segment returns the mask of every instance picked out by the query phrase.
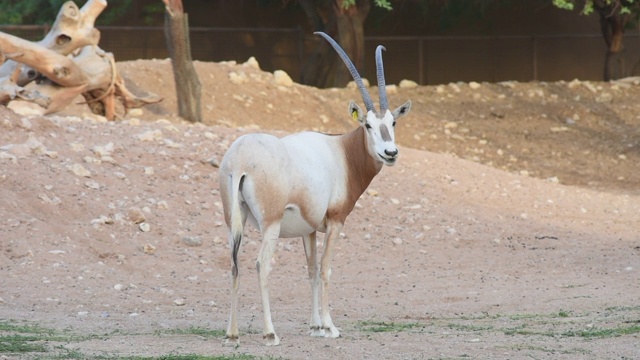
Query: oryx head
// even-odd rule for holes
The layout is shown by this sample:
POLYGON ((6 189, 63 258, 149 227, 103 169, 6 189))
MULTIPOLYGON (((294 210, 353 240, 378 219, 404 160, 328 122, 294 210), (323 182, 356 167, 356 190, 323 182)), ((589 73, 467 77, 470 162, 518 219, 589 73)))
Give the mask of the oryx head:
POLYGON ((411 107, 411 101, 408 101, 393 111, 389 111, 385 83, 384 72, 382 58, 382 50, 386 50, 383 46, 379 45, 376 50, 377 81, 379 93, 380 111, 376 110, 369 94, 363 83, 362 79, 357 70, 345 52, 333 39, 323 32, 315 32, 314 34, 320 35, 328 41, 342 59, 352 76, 360 92, 366 108, 366 113, 352 100, 349 105, 349 114, 361 124, 365 128, 368 150, 369 154, 375 159, 389 166, 394 165, 398 155, 398 149, 395 143, 395 136, 394 131, 397 120, 408 113, 411 107))

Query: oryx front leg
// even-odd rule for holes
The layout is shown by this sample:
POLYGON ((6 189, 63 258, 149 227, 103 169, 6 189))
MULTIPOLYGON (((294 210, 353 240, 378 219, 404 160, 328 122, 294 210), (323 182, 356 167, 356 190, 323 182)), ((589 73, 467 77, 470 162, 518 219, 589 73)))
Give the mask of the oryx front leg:
POLYGON ((334 247, 343 225, 342 223, 330 223, 325 237, 324 251, 321 261, 321 269, 322 291, 321 301, 322 309, 322 326, 325 332, 326 337, 336 338, 340 336, 339 330, 334 325, 330 316, 329 301, 329 288, 331 272, 331 263, 334 247))
POLYGON ((317 257, 317 252, 316 231, 306 236, 303 236, 303 240, 307 262, 309 279, 311 287, 311 305, 310 331, 310 336, 320 336, 324 337, 326 334, 323 328, 321 319, 319 315, 319 297, 320 275, 318 270, 317 257))
POLYGON ((262 243, 256 266, 259 278, 259 282, 261 293, 263 307, 264 323, 263 337, 267 346, 272 346, 279 345, 280 341, 275 332, 272 321, 270 307, 268 283, 268 278, 272 268, 271 261, 273 257, 274 251, 280 232, 280 223, 275 223, 265 228, 262 234, 262 243))

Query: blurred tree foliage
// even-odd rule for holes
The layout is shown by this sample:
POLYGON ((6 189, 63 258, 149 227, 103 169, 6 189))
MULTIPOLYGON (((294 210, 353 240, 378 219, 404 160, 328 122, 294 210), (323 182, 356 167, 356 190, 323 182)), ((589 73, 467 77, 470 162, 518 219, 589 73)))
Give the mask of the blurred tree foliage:
POLYGON ((593 13, 597 13, 599 17, 601 32, 607 48, 605 54, 605 59, 603 73, 603 79, 606 81, 630 75, 631 74, 636 75, 640 74, 640 62, 628 70, 623 55, 624 48, 623 37, 626 28, 638 23, 638 18, 640 15, 640 1, 632 0, 553 0, 553 4, 559 8, 569 10, 578 10, 581 14, 588 15, 593 13))

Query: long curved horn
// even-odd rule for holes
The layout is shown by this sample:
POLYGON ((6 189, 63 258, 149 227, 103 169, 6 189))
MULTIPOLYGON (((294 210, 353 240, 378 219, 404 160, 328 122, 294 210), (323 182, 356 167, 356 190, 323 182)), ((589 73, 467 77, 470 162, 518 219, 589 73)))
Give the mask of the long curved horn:
POLYGON ((384 73, 383 63, 382 58, 382 50, 386 50, 385 46, 379 45, 376 49, 375 55, 377 72, 377 80, 379 93, 380 107, 380 111, 383 115, 388 108, 388 102, 386 88, 384 73))
POLYGON ((333 40, 330 36, 323 32, 314 32, 314 34, 319 35, 325 38, 332 46, 341 58, 347 67, 353 78, 361 94, 363 100, 365 104, 367 111, 375 111, 372 99, 365 87, 361 77, 357 70, 348 56, 338 43, 333 40))

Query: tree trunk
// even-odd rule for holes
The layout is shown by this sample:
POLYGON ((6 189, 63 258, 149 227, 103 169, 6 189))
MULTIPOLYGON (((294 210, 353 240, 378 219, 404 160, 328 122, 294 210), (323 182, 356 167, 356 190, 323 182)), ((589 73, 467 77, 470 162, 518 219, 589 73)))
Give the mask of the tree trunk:
MULTIPOLYGON (((303 66, 301 76, 301 83, 320 87, 321 79, 325 79, 331 64, 328 60, 329 52, 329 46, 321 46, 319 39, 317 42, 318 45, 313 48, 312 52, 303 63, 303 66)), ((327 32, 325 22, 320 13, 320 8, 316 6, 314 0, 298 0, 312 26, 314 32, 318 31, 327 32)))
POLYGON ((189 35, 188 16, 184 13, 182 5, 182 0, 163 0, 166 8, 165 19, 165 36, 170 57, 172 61, 178 105, 178 115, 192 122, 202 122, 201 109, 201 85, 192 62, 189 35))
MULTIPOLYGON (((320 5, 312 0, 299 0, 308 18, 311 22, 315 31, 325 31, 336 40, 350 57, 358 70, 362 73, 364 65, 364 23, 371 7, 370 0, 358 0, 355 5, 345 9, 343 5, 343 0, 338 0, 334 2, 324 2, 320 5)), ((305 63, 302 75, 302 82, 306 84, 321 87, 343 87, 351 80, 351 76, 331 47, 322 41, 317 40, 317 45, 305 63)))
MULTIPOLYGON (((370 10, 370 2, 368 1, 357 1, 355 6, 352 6, 346 9, 340 6, 333 7, 336 13, 336 21, 338 33, 338 41, 349 56, 358 70, 362 75, 364 68, 364 22, 370 10)), ((336 61, 334 65, 337 69, 333 78, 333 86, 345 86, 351 79, 348 69, 339 61, 336 61)))
POLYGON ((603 76, 604 80, 607 81, 626 76, 624 66, 624 58, 621 56, 624 49, 623 41, 625 26, 629 18, 629 14, 622 14, 620 10, 622 4, 614 3, 610 4, 602 0, 595 0, 594 7, 599 14, 600 20, 601 31, 607 47, 605 58, 603 76))

